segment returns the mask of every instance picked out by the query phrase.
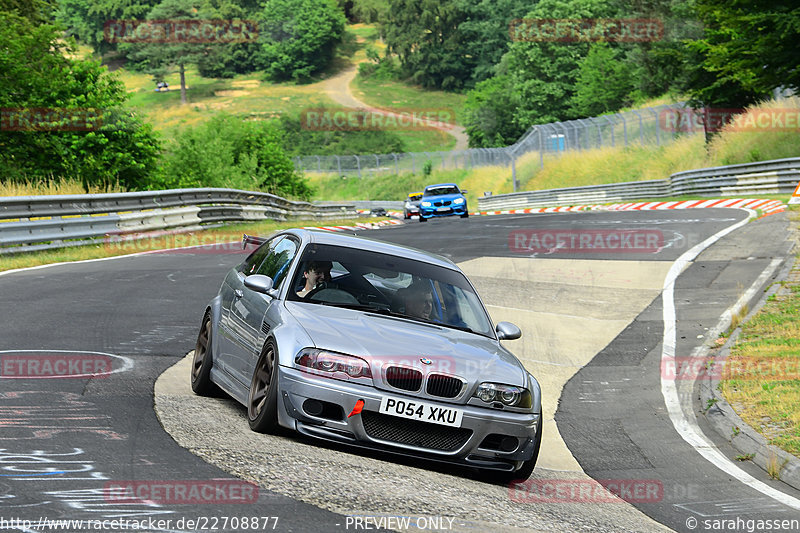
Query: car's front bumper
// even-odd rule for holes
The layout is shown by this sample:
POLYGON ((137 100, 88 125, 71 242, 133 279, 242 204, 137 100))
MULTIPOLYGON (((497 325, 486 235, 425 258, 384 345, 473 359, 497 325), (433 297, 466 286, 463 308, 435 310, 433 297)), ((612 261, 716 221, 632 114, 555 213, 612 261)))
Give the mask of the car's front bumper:
POLYGON ((426 218, 444 217, 457 215, 459 216, 467 213, 467 207, 465 203, 460 205, 454 205, 443 207, 420 207, 419 216, 426 218))
POLYGON ((433 402, 428 398, 416 398, 398 393, 381 391, 372 387, 332 379, 307 373, 294 368, 280 367, 279 390, 282 398, 281 407, 285 422, 293 422, 296 430, 306 435, 372 449, 489 469, 513 471, 521 461, 529 460, 536 450, 536 435, 539 414, 510 412, 465 405, 456 405, 443 402, 433 402), (378 413, 383 396, 399 397, 440 404, 447 407, 456 407, 463 411, 461 429, 413 421, 378 413), (322 416, 313 416, 306 411, 307 399, 341 407, 340 416, 332 416, 327 412, 322 416), (496 446, 497 438, 486 439, 491 434, 517 438, 517 446, 513 450, 503 451, 496 446), (348 416, 359 399, 365 401, 362 414, 348 416), (413 442, 417 431, 426 443, 433 443, 433 447, 413 442), (444 447, 438 446, 443 442, 454 443, 444 447))

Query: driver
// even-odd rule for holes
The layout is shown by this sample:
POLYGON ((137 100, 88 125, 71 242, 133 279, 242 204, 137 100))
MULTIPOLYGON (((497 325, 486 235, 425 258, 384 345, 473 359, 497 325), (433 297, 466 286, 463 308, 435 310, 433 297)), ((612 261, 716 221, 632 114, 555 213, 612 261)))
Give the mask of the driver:
POLYGON ((312 261, 307 264, 303 273, 303 277, 305 278, 305 283, 302 289, 297 291, 297 295, 302 298, 306 296, 311 291, 323 282, 327 282, 331 280, 331 276, 330 271, 332 267, 332 263, 329 261, 312 261))
POLYGON ((424 282, 419 281, 413 283, 407 290, 405 301, 405 314, 427 320, 432 320, 433 302, 433 296, 430 285, 424 282))

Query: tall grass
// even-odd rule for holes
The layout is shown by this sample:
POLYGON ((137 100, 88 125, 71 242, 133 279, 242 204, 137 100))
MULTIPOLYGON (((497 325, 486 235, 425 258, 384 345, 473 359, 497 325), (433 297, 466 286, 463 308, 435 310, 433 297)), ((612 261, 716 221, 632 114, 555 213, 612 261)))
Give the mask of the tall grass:
POLYGON ((80 180, 70 179, 58 178, 45 181, 39 181, 28 183, 20 183, 0 181, 0 196, 22 196, 45 195, 58 195, 81 194, 89 193, 93 194, 100 193, 114 193, 125 192, 125 189, 118 184, 88 184, 88 191, 84 188, 84 184, 80 180))

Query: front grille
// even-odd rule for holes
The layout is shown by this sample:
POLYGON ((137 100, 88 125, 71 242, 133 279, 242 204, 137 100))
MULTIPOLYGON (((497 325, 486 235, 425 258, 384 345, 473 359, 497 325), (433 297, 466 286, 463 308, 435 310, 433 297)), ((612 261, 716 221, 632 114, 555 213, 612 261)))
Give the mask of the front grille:
POLYGON ((449 201, 436 201, 432 204, 437 207, 447 206, 451 205, 451 201, 447 200, 449 201))
POLYGON ((423 448, 451 452, 460 449, 469 439, 472 434, 472 430, 464 428, 458 428, 416 421, 369 411, 362 411, 361 418, 367 435, 375 439, 423 448))
POLYGON ((422 374, 419 370, 402 367, 392 366, 387 368, 386 373, 386 380, 388 384, 396 388, 409 391, 417 391, 421 388, 422 380, 422 374))
POLYGON ((426 390, 429 395, 447 398, 453 398, 459 395, 463 387, 463 382, 459 379, 455 377, 441 374, 430 374, 428 378, 426 390))

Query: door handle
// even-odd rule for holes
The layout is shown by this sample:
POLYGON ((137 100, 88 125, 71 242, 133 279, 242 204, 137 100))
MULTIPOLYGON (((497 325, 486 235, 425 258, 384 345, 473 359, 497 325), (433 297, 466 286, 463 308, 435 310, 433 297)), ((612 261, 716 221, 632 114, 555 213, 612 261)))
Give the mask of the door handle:
POLYGON ((236 298, 242 298, 243 296, 243 291, 239 289, 235 289, 234 292, 235 299, 236 298))

